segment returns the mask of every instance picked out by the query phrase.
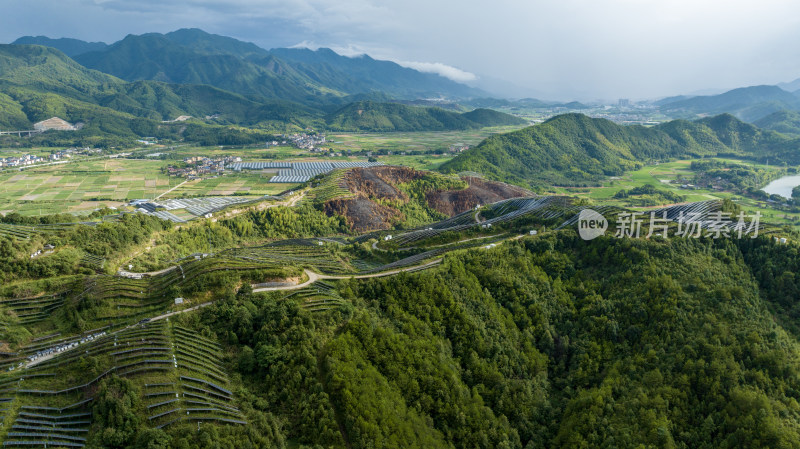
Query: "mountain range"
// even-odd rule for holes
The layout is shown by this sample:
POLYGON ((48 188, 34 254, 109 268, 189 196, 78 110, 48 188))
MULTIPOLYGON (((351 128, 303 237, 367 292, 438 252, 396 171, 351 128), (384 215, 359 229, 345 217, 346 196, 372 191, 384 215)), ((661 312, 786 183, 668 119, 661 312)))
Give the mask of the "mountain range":
POLYGON ((658 103, 662 112, 673 117, 684 117, 691 118, 700 115, 710 115, 724 113, 730 113, 743 120, 752 122, 776 112, 784 110, 800 111, 800 96, 776 86, 770 86, 762 85, 735 89, 718 95, 690 97, 678 97, 671 99, 663 100, 658 103))
POLYGON ((144 126, 142 120, 149 124, 144 128, 150 130, 155 126, 183 115, 190 115, 203 124, 259 126, 279 130, 289 127, 311 127, 359 131, 406 131, 468 129, 490 126, 524 124, 522 120, 506 114, 484 110, 465 114, 441 109, 382 102, 390 101, 391 97, 383 93, 339 97, 343 101, 354 101, 353 105, 332 103, 324 107, 315 107, 281 99, 254 95, 246 96, 205 84, 177 83, 149 80, 129 82, 99 71, 86 68, 56 49, 33 45, 0 45, 0 129, 31 129, 32 123, 56 116, 71 122, 82 122, 90 125, 84 134, 94 133, 129 136, 139 134, 132 128, 144 126), (350 111, 362 111, 356 117, 350 111), (380 101, 368 101, 373 97, 380 101))
POLYGON ((81 51, 74 41, 56 40, 40 37, 22 37, 15 44, 38 44, 60 49, 86 67, 98 70, 128 81, 151 80, 184 84, 206 84, 246 96, 293 101, 316 106, 326 103, 347 103, 346 97, 351 95, 380 92, 399 99, 411 99, 440 96, 462 98, 487 95, 481 91, 434 74, 424 73, 387 61, 376 60, 366 55, 351 58, 339 55, 329 49, 322 48, 315 51, 299 48, 265 50, 253 44, 195 29, 183 29, 164 34, 154 33, 128 36, 106 47, 85 42, 81 51))
POLYGON ((641 167, 644 163, 676 157, 699 157, 724 155, 760 159, 771 158, 793 164, 800 162, 800 157, 796 150, 800 145, 800 140, 772 131, 764 130, 726 114, 694 121, 675 120, 653 127, 618 125, 608 120, 591 118, 581 114, 565 114, 553 118, 542 124, 505 134, 494 135, 442 165, 441 170, 452 173, 468 171, 482 173, 493 179, 506 181, 536 189, 552 185, 573 186, 591 186, 607 176, 621 176, 624 172, 641 167))

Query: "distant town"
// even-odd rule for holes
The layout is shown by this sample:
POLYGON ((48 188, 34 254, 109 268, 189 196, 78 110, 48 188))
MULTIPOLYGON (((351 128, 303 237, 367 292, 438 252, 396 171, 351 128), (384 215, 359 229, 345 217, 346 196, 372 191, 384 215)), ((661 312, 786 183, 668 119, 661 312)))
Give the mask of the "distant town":
POLYGON ((70 148, 56 151, 47 156, 40 156, 29 154, 4 158, 0 158, 0 167, 7 168, 23 167, 50 162, 56 162, 64 160, 68 160, 79 155, 94 155, 102 153, 103 149, 84 147, 86 148, 70 148))

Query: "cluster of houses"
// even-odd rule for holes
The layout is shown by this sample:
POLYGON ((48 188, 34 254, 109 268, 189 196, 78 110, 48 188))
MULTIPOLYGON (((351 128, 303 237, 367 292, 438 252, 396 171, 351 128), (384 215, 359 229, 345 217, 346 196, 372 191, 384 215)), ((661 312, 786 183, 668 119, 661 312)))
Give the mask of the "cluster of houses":
POLYGON ((28 154, 22 156, 16 157, 0 158, 0 167, 19 167, 33 165, 39 163, 45 162, 47 160, 42 157, 28 154))
POLYGON ((49 161, 57 161, 71 158, 76 155, 94 155, 99 154, 103 152, 103 150, 98 148, 92 148, 88 147, 80 148, 72 147, 74 148, 70 148, 56 151, 49 156, 49 161))
POLYGON ((97 149, 87 147, 83 148, 70 148, 57 151, 46 157, 38 156, 30 154, 5 158, 0 158, 0 167, 23 167, 48 162, 54 162, 69 159, 76 155, 88 155, 101 153, 103 149, 97 149))
POLYGON ((227 164, 242 162, 241 157, 228 156, 220 158, 212 158, 197 156, 184 158, 185 167, 178 167, 171 165, 167 167, 167 173, 171 176, 184 177, 190 180, 197 179, 207 175, 215 176, 222 175, 227 164))
POLYGON ((282 137, 290 142, 294 147, 301 149, 313 150, 321 145, 325 144, 327 141, 326 136, 322 134, 294 134, 290 135, 283 135, 282 137))

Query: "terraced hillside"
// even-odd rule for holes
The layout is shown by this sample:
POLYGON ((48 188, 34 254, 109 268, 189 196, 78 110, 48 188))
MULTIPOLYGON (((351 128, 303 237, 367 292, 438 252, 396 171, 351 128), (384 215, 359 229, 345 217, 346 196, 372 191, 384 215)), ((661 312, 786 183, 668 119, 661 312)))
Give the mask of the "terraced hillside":
POLYGON ((247 419, 239 408, 222 362, 221 348, 218 343, 186 328, 162 320, 128 327, 115 332, 97 330, 88 335, 59 339, 49 339, 21 348, 19 354, 25 357, 26 369, 18 368, 0 375, 0 388, 4 407, 0 437, 4 447, 28 446, 62 447, 82 447, 90 441, 96 445, 104 439, 102 406, 110 384, 124 378, 136 394, 136 400, 129 404, 130 412, 149 428, 161 429, 186 423, 213 423, 225 425, 246 425, 247 419))

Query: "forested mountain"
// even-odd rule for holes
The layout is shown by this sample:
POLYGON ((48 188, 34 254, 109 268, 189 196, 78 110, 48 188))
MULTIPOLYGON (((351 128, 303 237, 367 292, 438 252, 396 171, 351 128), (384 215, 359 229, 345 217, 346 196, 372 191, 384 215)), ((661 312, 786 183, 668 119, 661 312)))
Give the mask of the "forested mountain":
POLYGON ((180 85, 149 81, 130 83, 97 71, 87 69, 58 51, 39 46, 0 45, 0 95, 5 105, 0 116, 0 128, 29 129, 31 123, 56 116, 72 122, 102 120, 116 117, 122 119, 137 117, 160 121, 173 119, 181 115, 205 116, 219 114, 221 123, 255 124, 262 121, 283 120, 290 122, 296 117, 302 117, 304 123, 316 113, 300 105, 274 100, 257 103, 236 94, 205 85, 180 85))
POLYGON ((627 171, 641 166, 643 162, 681 156, 706 156, 723 154, 759 158, 780 154, 791 164, 798 160, 798 142, 792 142, 788 137, 769 131, 764 131, 726 114, 694 122, 675 120, 652 128, 618 125, 604 119, 593 119, 580 114, 566 114, 549 120, 545 123, 507 134, 492 136, 479 145, 464 152, 441 167, 444 172, 473 171, 483 173, 492 178, 534 187, 552 184, 561 185, 591 185, 606 176, 618 176, 627 171))
POLYGON ((196 29, 185 29, 165 34, 152 33, 141 35, 130 35, 102 50, 79 55, 75 58, 82 64, 129 81, 142 80, 156 80, 175 83, 207 84, 244 95, 287 100, 317 105, 336 101, 337 97, 378 91, 400 98, 412 98, 442 95, 460 97, 473 96, 481 92, 440 76, 402 67, 392 62, 375 60, 366 55, 353 58, 341 56, 328 49, 313 51, 305 49, 275 49, 270 51, 227 37, 210 34, 196 29))
MULTIPOLYGON (((31 129, 32 123, 57 116, 73 123, 80 122, 89 125, 81 134, 97 133, 116 136, 155 135, 153 129, 161 122, 188 115, 203 123, 215 125, 233 124, 242 125, 258 125, 279 131, 296 127, 308 127, 371 131, 403 130, 407 131, 468 129, 490 126, 524 124, 522 120, 506 114, 487 110, 476 110, 464 115, 434 108, 408 106, 394 103, 380 103, 363 100, 373 98, 384 102, 390 99, 384 94, 376 93, 342 96, 337 99, 345 104, 354 101, 353 105, 332 104, 327 107, 334 112, 326 115, 325 110, 278 99, 269 99, 263 96, 248 97, 204 84, 181 84, 144 80, 128 82, 95 70, 88 69, 56 50, 40 46, 26 45, 0 45, 0 129, 31 129), (363 116, 354 112, 366 109, 367 113, 363 116)), ((165 38, 154 35, 153 40, 163 42, 165 38)), ((172 57, 167 51, 165 61, 172 57)))
POLYGON ((532 98, 525 98, 517 100, 513 100, 492 98, 474 98, 464 102, 464 104, 474 107, 481 108, 521 107, 534 109, 560 107, 576 110, 590 108, 586 105, 576 101, 565 103, 544 101, 532 98))
POLYGON ((800 134, 800 112, 783 110, 769 115, 754 122, 755 125, 761 128, 788 134, 800 134))
POLYGON ((75 60, 85 66, 129 81, 152 80, 181 84, 205 84, 257 99, 266 98, 313 103, 325 102, 328 96, 343 96, 342 92, 332 91, 319 84, 313 82, 282 61, 268 54, 256 63, 246 60, 223 49, 212 54, 207 47, 203 51, 177 44, 165 36, 158 34, 146 34, 139 36, 130 35, 103 51, 87 53, 77 56, 75 60))
POLYGON ((13 44, 22 45, 39 45, 54 48, 59 50, 71 58, 81 54, 93 51, 97 51, 105 49, 108 45, 102 42, 88 42, 76 39, 66 38, 53 39, 45 36, 24 36, 14 41, 13 44))
POLYGON ((350 104, 326 116, 327 127, 332 130, 349 131, 412 131, 435 130, 460 130, 494 126, 521 125, 528 122, 510 115, 485 109, 478 109, 462 114, 438 108, 416 107, 395 103, 378 103, 366 101, 350 104))
POLYGON ((766 281, 783 270, 768 261, 779 252, 781 262, 797 265, 797 249, 773 245, 766 239, 736 245, 730 242, 674 239, 670 241, 600 239, 587 244, 571 231, 503 245, 492 251, 472 251, 449 257, 440 269, 392 278, 350 282, 341 287, 353 307, 343 312, 314 316, 287 302, 244 296, 207 308, 198 321, 225 340, 238 356, 238 368, 255 395, 264 397, 271 410, 287 417, 286 433, 303 444, 338 447, 457 448, 514 448, 639 447, 672 448, 797 447, 800 435, 795 424, 800 417, 797 394, 800 364, 797 335, 778 324, 770 310, 781 309, 778 320, 791 320, 795 309, 789 292, 798 285, 791 275, 779 290, 766 281))
POLYGON ((744 121, 752 122, 776 112, 783 110, 800 110, 800 97, 799 97, 776 86, 754 86, 731 90, 720 95, 706 96, 698 96, 659 104, 664 113, 677 117, 693 118, 700 114, 714 114, 729 113, 744 121))
MULTIPOLYGON (((121 318, 142 316, 119 310, 120 302, 140 301, 141 284, 162 292, 149 305, 181 295, 214 303, 158 322, 177 337, 142 335, 150 325, 127 326, 140 334, 107 336, 108 355, 89 344, 51 359, 44 367, 3 372, 13 420, 23 424, 34 400, 41 411, 68 401, 14 385, 52 374, 73 379, 89 382, 133 353, 169 364, 168 370, 118 370, 81 394, 92 395, 85 422, 86 448, 113 447, 190 449, 214 447, 443 448, 453 449, 642 447, 672 449, 797 448, 800 441, 800 308, 798 304, 800 257, 796 244, 777 244, 771 236, 740 239, 683 238, 619 239, 608 236, 585 242, 570 228, 507 240, 498 246, 449 251, 437 267, 379 278, 347 278, 316 283, 310 291, 254 293, 246 284, 263 281, 266 272, 301 272, 298 266, 267 270, 240 263, 231 270, 215 264, 218 256, 187 263, 187 274, 156 285, 115 276, 98 276, 80 263, 83 251, 109 256, 134 250, 152 240, 208 245, 267 235, 297 244, 299 236, 342 231, 344 222, 305 205, 295 209, 287 207, 262 208, 236 217, 177 228, 154 217, 134 213, 96 227, 79 225, 26 240, 0 234, 0 276, 5 279, 3 313, 4 338, 17 345, 40 337, 45 324, 26 324, 10 311, 11 297, 64 286, 80 292, 99 283, 101 288, 57 306, 47 319, 59 320, 61 332, 80 335, 101 312, 115 311, 121 318), (160 417, 156 415, 208 395, 232 401, 207 400, 211 405, 239 413, 246 427, 160 417), (45 241, 58 242, 60 253, 31 259, 30 250, 45 241), (190 343, 212 349, 214 358, 186 360, 190 343), (174 340, 177 360, 144 352, 169 350, 174 340), (208 380, 202 389, 189 383, 221 374, 226 381, 208 380), (332 299, 322 307, 308 298, 323 294, 332 299), (176 383, 172 364, 185 372, 176 383)), ((341 241, 321 250, 344 257, 341 241)), ((361 241, 355 250, 366 255, 370 241, 361 241)), ((56 215, 40 222, 63 222, 56 215)), ((538 224, 523 217, 525 228, 538 224)), ((303 247, 308 255, 318 244, 303 247)), ((231 416, 216 408, 216 417, 231 416)), ((341 259, 324 263, 339 267, 341 259)), ((25 219, 15 214, 3 220, 25 219)))

